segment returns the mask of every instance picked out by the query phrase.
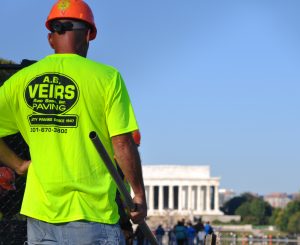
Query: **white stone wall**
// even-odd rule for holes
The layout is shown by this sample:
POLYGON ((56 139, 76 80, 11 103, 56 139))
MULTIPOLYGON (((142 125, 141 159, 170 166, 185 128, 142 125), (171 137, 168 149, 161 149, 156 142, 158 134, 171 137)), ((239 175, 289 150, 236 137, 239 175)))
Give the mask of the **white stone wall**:
POLYGON ((222 215, 222 213, 219 209, 219 195, 218 193, 220 178, 210 176, 210 166, 162 165, 143 165, 143 174, 146 191, 148 207, 148 216, 162 215, 171 213, 175 215, 179 214, 186 215, 222 215))

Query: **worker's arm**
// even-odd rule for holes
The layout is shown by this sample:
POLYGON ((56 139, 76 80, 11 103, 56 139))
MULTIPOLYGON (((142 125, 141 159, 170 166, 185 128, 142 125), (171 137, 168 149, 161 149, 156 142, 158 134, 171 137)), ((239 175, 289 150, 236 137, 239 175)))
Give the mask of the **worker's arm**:
POLYGON ((135 223, 141 223, 147 215, 147 206, 146 201, 145 190, 143 180, 141 162, 138 150, 136 145, 133 140, 131 132, 127 134, 124 134, 112 137, 112 142, 114 149, 115 157, 121 169, 124 174, 126 179, 129 183, 134 193, 133 202, 137 204, 137 210, 130 213, 132 221, 135 223))
POLYGON ((19 157, 8 147, 4 141, 0 138, 0 161, 7 166, 14 170, 18 175, 22 175, 26 173, 30 163, 30 161, 26 160, 24 160, 19 157))

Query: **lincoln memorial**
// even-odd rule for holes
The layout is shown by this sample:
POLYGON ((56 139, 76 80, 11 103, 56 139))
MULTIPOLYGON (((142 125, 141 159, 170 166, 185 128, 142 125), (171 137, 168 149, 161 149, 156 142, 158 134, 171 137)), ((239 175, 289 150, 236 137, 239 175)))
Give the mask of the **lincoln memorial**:
POLYGON ((176 214, 199 216, 203 215, 208 216, 212 215, 216 216, 224 214, 219 209, 219 197, 218 193, 220 178, 210 176, 210 166, 188 165, 143 165, 142 167, 148 207, 148 216, 158 216, 166 214, 167 211, 176 214))

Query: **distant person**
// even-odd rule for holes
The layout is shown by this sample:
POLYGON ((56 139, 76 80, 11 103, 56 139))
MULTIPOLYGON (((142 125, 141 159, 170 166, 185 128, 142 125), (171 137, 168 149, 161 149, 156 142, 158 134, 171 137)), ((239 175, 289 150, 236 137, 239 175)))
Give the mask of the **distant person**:
POLYGON ((201 218, 199 218, 197 222, 194 226, 194 228, 196 232, 197 236, 196 234, 196 244, 199 245, 203 245, 204 243, 205 236, 204 225, 201 218))
POLYGON ((211 226, 209 221, 207 221, 204 227, 205 235, 211 235, 213 233, 213 229, 212 226, 211 226))
POLYGON ((203 229, 201 232, 200 230, 197 234, 196 243, 198 245, 204 245, 205 241, 204 243, 205 239, 205 232, 203 229))
POLYGON ((187 244, 190 245, 194 245, 194 243, 196 236, 196 231, 191 222, 188 222, 187 225, 187 244))
POLYGON ((160 224, 155 231, 155 235, 159 245, 162 245, 162 241, 164 234, 165 236, 165 231, 162 226, 161 224, 160 224))
POLYGON ((185 245, 185 243, 187 239, 187 230, 182 221, 178 221, 177 225, 174 228, 175 235, 176 237, 177 245, 185 245))
POLYGON ((194 227, 197 233, 198 232, 204 230, 204 225, 201 218, 199 218, 194 226, 194 227))
POLYGON ((216 243, 216 234, 214 234, 214 230, 213 230, 212 226, 211 226, 209 221, 207 221, 204 227, 205 235, 204 242, 205 244, 207 236, 210 236, 211 242, 212 245, 215 245, 216 243))
POLYGON ((170 228, 168 232, 168 244, 171 245, 176 245, 177 241, 176 243, 176 236, 174 230, 174 228, 170 228))

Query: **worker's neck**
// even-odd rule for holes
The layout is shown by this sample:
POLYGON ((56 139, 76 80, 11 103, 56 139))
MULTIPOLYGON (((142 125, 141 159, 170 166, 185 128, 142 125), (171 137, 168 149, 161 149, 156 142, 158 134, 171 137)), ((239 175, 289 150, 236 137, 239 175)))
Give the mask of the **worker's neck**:
POLYGON ((58 54, 74 54, 81 55, 79 56, 85 57, 87 56, 87 52, 83 50, 76 50, 68 49, 64 49, 62 50, 55 50, 55 53, 58 54))

